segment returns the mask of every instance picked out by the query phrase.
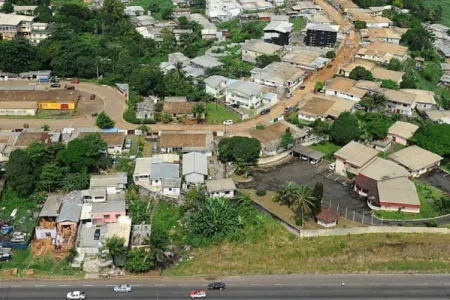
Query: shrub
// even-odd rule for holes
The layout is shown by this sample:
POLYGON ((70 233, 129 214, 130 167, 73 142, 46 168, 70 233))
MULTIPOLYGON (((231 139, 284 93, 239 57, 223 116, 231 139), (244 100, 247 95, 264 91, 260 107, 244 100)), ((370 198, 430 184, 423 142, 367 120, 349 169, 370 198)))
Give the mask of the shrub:
POLYGON ((302 226, 303 222, 304 221, 300 218, 296 218, 295 221, 296 226, 302 226))
POLYGON ((266 127, 263 125, 256 125, 255 129, 256 128, 258 130, 262 130, 266 127))
POLYGON ((257 189, 256 191, 256 195, 259 196, 265 196, 266 194, 266 190, 262 189, 257 189))

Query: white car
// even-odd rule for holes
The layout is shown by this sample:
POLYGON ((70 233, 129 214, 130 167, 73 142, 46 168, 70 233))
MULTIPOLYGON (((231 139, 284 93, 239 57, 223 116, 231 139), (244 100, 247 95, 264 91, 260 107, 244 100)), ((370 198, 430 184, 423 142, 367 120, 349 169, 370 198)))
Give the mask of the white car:
POLYGON ((67 299, 69 300, 73 300, 86 299, 86 293, 84 292, 78 291, 74 291, 67 294, 67 299))
POLYGON ((330 169, 328 170, 334 171, 336 166, 335 163, 330 163, 332 164, 329 164, 328 168, 330 169))
POLYGON ((231 120, 227 120, 223 122, 223 125, 228 126, 229 125, 233 125, 233 121, 231 120))
POLYGON ((190 293, 190 297, 191 299, 198 298, 206 298, 206 294, 204 290, 196 290, 198 291, 193 291, 190 293))
POLYGON ((123 284, 121 285, 114 286, 114 292, 118 293, 121 292, 125 292, 127 293, 132 291, 132 286, 130 285, 123 284))

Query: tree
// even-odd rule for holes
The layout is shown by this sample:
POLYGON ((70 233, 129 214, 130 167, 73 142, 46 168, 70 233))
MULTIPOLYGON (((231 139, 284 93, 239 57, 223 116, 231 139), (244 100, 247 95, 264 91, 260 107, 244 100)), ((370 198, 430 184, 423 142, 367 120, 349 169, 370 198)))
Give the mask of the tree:
POLYGON ((359 31, 359 30, 367 28, 367 23, 364 21, 360 21, 358 20, 354 22, 354 25, 355 29, 359 31))
POLYGON ((272 63, 273 62, 280 62, 281 60, 280 56, 276 55, 264 55, 264 54, 257 57, 256 58, 256 66, 259 68, 263 68, 272 63))
POLYGON ((330 131, 330 137, 331 141, 339 145, 345 145, 351 141, 359 139, 360 133, 359 124, 357 119, 354 115, 349 112, 345 112, 340 115, 332 125, 330 131))
POLYGON ((317 81, 315 85, 314 91, 315 89, 315 91, 319 91, 323 89, 324 85, 324 83, 320 81, 317 81))
POLYGON ((115 265, 118 261, 119 260, 125 257, 126 252, 126 248, 124 246, 125 241, 124 238, 120 238, 116 236, 107 239, 106 244, 106 248, 111 256, 115 265))
POLYGON ((381 87, 382 88, 397 90, 399 89, 399 86, 397 82, 390 79, 386 79, 388 80, 382 80, 381 87))
POLYGON ((99 128, 104 129, 108 129, 114 127, 115 123, 103 110, 97 117, 96 122, 96 124, 99 128))
POLYGON ((425 122, 414 134, 412 138, 412 142, 418 146, 441 156, 448 160, 450 157, 450 124, 438 124, 431 122, 425 122))
POLYGON ((4 3, 1 8, 0 12, 7 14, 10 14, 14 12, 14 7, 12 3, 10 2, 4 2, 4 3))
POLYGON ((143 124, 144 125, 141 125, 136 129, 139 130, 144 134, 142 135, 145 135, 151 130, 148 126, 143 124))
POLYGON ((128 272, 137 273, 141 273, 146 272, 151 269, 154 265, 150 254, 145 248, 141 248, 137 249, 133 249, 127 253, 127 259, 124 266, 125 268, 128 272))
POLYGON ((438 64, 434 62, 429 62, 427 63, 426 63, 424 68, 422 71, 422 75, 425 80, 435 83, 438 82, 442 75, 442 69, 439 64, 438 64))
POLYGON ((0 44, 0 69, 5 72, 18 73, 28 71, 34 58, 36 54, 36 49, 30 44, 28 40, 22 39, 15 39, 17 40, 5 41, 0 44))
POLYGON ((336 56, 336 52, 334 51, 328 51, 326 54, 326 58, 330 59, 334 59, 336 56))
POLYGON ((117 19, 119 19, 122 17, 125 6, 123 2, 119 0, 105 0, 104 2, 103 9, 112 16, 117 19))
POLYGON ((290 181, 285 184, 277 191, 276 195, 272 201, 277 202, 287 206, 290 208, 293 207, 296 202, 298 197, 299 197, 300 190, 296 183, 290 181))
POLYGON ((5 167, 5 178, 7 183, 13 190, 17 192, 19 196, 24 197, 29 196, 34 190, 36 183, 36 179, 32 164, 28 156, 24 150, 19 149, 12 152, 11 153, 5 167))
POLYGON ((316 119, 312 124, 311 122, 311 126, 313 129, 314 133, 320 135, 320 136, 324 136, 329 134, 330 125, 326 122, 321 120, 322 119, 316 119))
POLYGON ((72 173, 68 173, 64 175, 62 183, 62 187, 65 191, 69 192, 75 190, 84 190, 89 188, 90 179, 90 175, 85 171, 81 171, 83 172, 72 173))
POLYGON ((284 134, 281 137, 280 143, 280 147, 286 150, 294 146, 295 140, 294 142, 294 138, 289 128, 287 129, 286 129, 284 134))
POLYGON ((298 193, 298 196, 294 204, 296 208, 296 210, 300 211, 302 218, 306 215, 310 214, 314 206, 314 202, 313 204, 314 199, 312 191, 308 186, 301 186, 298 193))
POLYGON ((450 198, 447 194, 446 196, 442 196, 438 199, 435 199, 433 203, 434 206, 439 213, 440 215, 444 215, 450 213, 450 198))
POLYGON ((323 191, 324 190, 323 183, 321 182, 317 182, 314 187, 312 194, 313 200, 312 212, 311 214, 313 218, 319 213, 320 213, 322 209, 322 205, 323 191))
POLYGON ((50 126, 47 124, 45 124, 40 128, 44 131, 50 131, 50 126))
POLYGON ((388 70, 397 71, 401 71, 403 68, 403 66, 399 59, 393 58, 389 61, 389 65, 388 63, 387 68, 388 70))
POLYGON ((161 16, 163 20, 171 20, 173 17, 172 18, 173 10, 170 8, 166 8, 161 10, 161 16))
POLYGON ((259 157, 261 149, 261 143, 257 139, 253 138, 243 137, 239 136, 235 136, 230 138, 222 138, 220 141, 218 146, 219 150, 219 157, 220 161, 225 162, 237 162, 239 161, 245 164, 254 165, 259 157))
POLYGON ((47 191, 49 192, 62 187, 64 176, 64 170, 55 163, 49 163, 44 165, 41 172, 39 179, 38 185, 38 189, 43 191, 47 191))
POLYGON ((206 194, 204 188, 193 186, 188 191, 185 196, 183 207, 184 211, 189 211, 194 209, 203 202, 206 198, 206 194))
POLYGON ((364 80, 373 81, 374 79, 372 73, 363 67, 362 66, 358 66, 352 70, 349 75, 349 78, 355 80, 359 81, 360 80, 364 80))
POLYGON ((408 46, 410 51, 420 51, 433 48, 434 37, 433 34, 422 26, 418 27, 415 27, 408 30, 402 37, 400 42, 404 45, 408 46))
POLYGON ((43 5, 39 5, 41 6, 37 6, 34 11, 33 14, 35 16, 34 21, 37 22, 49 23, 52 22, 53 18, 51 8, 50 10, 49 6, 43 5))
POLYGON ((372 112, 362 115, 362 130, 365 134, 365 138, 369 140, 380 140, 384 139, 387 135, 389 127, 394 123, 393 120, 384 114, 375 112, 372 112))
POLYGON ((151 257, 155 265, 162 265, 166 259, 167 258, 165 254, 167 250, 169 243, 169 238, 166 232, 162 231, 159 227, 155 226, 153 227, 152 228, 152 232, 150 236, 149 243, 151 253, 151 257))
POLYGON ((192 112, 196 118, 198 124, 199 123, 200 123, 202 119, 204 119, 206 112, 206 108, 204 104, 203 103, 199 103, 195 105, 194 104, 192 111, 192 112))

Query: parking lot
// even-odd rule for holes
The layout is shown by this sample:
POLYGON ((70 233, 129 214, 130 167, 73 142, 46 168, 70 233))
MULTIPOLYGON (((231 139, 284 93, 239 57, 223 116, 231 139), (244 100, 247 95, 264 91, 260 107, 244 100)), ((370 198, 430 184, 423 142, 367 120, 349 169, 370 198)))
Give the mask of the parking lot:
POLYGON ((365 201, 359 199, 356 193, 352 190, 350 185, 345 178, 334 173, 328 169, 328 163, 323 162, 318 165, 314 165, 300 160, 297 160, 270 170, 258 171, 253 174, 253 181, 246 183, 239 183, 238 186, 242 188, 256 189, 258 188, 267 190, 276 191, 284 184, 290 181, 296 182, 299 186, 306 185, 312 189, 317 182, 322 182, 324 186, 323 204, 328 206, 330 199, 334 208, 338 205, 342 208, 346 207, 350 211, 355 211, 361 213, 369 213, 370 211, 365 201))
POLYGON ((440 169, 435 169, 422 176, 419 180, 436 188, 447 193, 450 193, 450 174, 440 169))

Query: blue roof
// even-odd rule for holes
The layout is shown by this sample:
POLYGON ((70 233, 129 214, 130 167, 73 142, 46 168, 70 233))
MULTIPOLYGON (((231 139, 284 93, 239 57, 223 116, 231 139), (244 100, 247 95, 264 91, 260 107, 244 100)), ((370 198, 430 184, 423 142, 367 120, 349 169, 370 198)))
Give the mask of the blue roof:
POLYGON ((112 128, 106 129, 101 130, 103 131, 101 132, 118 132, 119 129, 115 127, 112 128))

